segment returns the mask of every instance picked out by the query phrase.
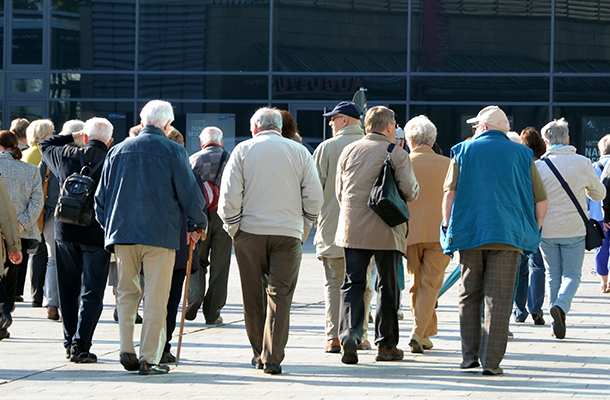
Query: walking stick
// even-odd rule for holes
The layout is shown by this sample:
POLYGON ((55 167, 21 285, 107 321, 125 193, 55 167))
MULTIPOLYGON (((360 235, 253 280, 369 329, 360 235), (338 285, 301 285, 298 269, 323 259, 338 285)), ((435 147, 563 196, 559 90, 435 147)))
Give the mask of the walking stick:
POLYGON ((181 320, 179 336, 176 359, 176 368, 179 362, 185 321, 185 316, 187 308, 188 294, 192 265, 193 257, 193 253, 195 246, 195 242, 191 240, 191 243, 189 244, 188 259, 186 270, 186 279, 183 300, 183 304, 181 320))

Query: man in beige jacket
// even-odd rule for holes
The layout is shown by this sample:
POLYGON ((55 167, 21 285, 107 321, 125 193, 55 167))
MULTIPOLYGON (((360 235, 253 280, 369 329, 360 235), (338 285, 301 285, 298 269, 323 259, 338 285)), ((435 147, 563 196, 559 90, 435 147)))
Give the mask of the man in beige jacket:
MULTIPOLYGON (((325 328, 326 338, 325 353, 339 353, 341 349, 338 337, 340 299, 341 297, 340 288, 344 278, 345 268, 343 249, 333 244, 339 216, 339 204, 336 197, 335 182, 337 167, 337 162, 342 151, 347 145, 364 137, 364 133, 360 123, 361 109, 355 103, 343 101, 336 105, 333 110, 322 115, 328 119, 333 132, 333 137, 325 141, 318 146, 313 154, 320 181, 322 185, 324 197, 324 203, 317 219, 317 230, 314 240, 317 256, 323 263, 326 281, 325 286, 325 328)), ((362 341, 358 349, 370 350, 371 346, 367 339, 368 318, 364 318, 362 341)), ((367 290, 365 294, 365 309, 369 309, 372 296, 372 290, 367 290)))
POLYGON ((409 235, 407 239, 407 268, 412 284, 410 291, 411 308, 414 324, 409 345, 412 353, 423 353, 425 349, 431 349, 433 345, 429 337, 437 334, 437 319, 435 308, 437 297, 443 283, 444 273, 450 261, 450 257, 444 254, 439 239, 439 227, 442 221, 443 184, 450 162, 449 158, 435 153, 432 149, 437 137, 437 128, 426 116, 422 115, 409 120, 405 128, 405 133, 407 144, 411 150, 410 157, 414 172, 421 186, 418 198, 409 205, 411 217, 409 235))
POLYGON ((357 346, 361 339, 365 310, 363 298, 366 282, 366 273, 371 257, 375 257, 378 270, 377 292, 378 300, 375 322, 375 343, 377 347, 377 361, 401 360, 404 356, 403 351, 397 348, 399 334, 397 312, 399 305, 398 268, 400 257, 406 253, 407 222, 392 228, 368 207, 369 194, 392 144, 390 160, 395 173, 396 184, 405 201, 413 201, 418 197, 419 189, 407 152, 392 145, 396 135, 396 124, 394 111, 379 105, 370 109, 365 117, 365 127, 367 134, 364 138, 349 145, 343 151, 338 162, 336 180, 336 189, 340 212, 335 241, 336 245, 344 248, 346 273, 341 289, 340 336, 342 347, 342 362, 348 364, 358 363, 357 346))

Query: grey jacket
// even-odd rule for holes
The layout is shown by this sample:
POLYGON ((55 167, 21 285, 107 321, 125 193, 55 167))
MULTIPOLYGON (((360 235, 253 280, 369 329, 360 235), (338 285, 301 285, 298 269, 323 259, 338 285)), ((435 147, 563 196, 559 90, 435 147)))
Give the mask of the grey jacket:
POLYGON ((25 228, 21 234, 21 238, 41 240, 41 234, 37 225, 37 220, 43 207, 44 202, 40 175, 37 167, 18 160, 13 159, 9 152, 0 152, 0 172, 16 210, 19 223, 25 228))

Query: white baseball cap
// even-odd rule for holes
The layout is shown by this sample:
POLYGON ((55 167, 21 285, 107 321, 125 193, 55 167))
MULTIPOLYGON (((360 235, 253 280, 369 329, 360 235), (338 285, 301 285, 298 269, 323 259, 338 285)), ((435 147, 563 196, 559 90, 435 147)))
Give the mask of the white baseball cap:
POLYGON ((466 121, 469 124, 476 124, 483 123, 490 126, 506 131, 510 131, 510 125, 507 116, 498 106, 492 105, 486 107, 479 111, 477 116, 466 121))

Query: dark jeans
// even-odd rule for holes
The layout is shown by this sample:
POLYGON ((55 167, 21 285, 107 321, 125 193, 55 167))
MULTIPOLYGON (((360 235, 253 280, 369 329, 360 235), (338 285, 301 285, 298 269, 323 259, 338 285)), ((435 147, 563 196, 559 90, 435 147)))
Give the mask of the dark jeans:
POLYGON ((27 248, 27 243, 30 241, 26 239, 21 239, 23 260, 21 264, 16 265, 12 264, 7 253, 7 258, 5 264, 5 268, 9 268, 7 273, 0 281, 0 302, 2 305, 2 312, 8 314, 12 312, 15 303, 14 299, 17 291, 19 274, 22 269, 27 269, 27 261, 28 257, 27 248))
POLYGON ((366 286, 366 272, 372 256, 374 255, 378 271, 378 277, 376 285, 377 297, 377 305, 375 319, 375 345, 380 346, 394 347, 398 344, 399 336, 399 329, 397 315, 399 304, 398 269, 401 253, 393 250, 369 250, 344 248, 345 260, 345 275, 344 282, 341 288, 341 299, 339 329, 339 336, 341 343, 351 334, 361 342, 365 314, 364 305, 364 294, 366 286))
POLYGON ((44 287, 48 258, 46 243, 42 235, 42 240, 39 244, 37 251, 30 259, 28 262, 28 267, 31 268, 31 279, 32 303, 43 304, 44 287))
POLYGON ((75 343, 81 351, 89 351, 92 343, 93 334, 103 308, 103 298, 109 271, 110 254, 104 248, 84 245, 72 242, 56 241, 57 268, 59 288, 59 300, 64 332, 64 346, 67 347, 75 343), (79 314, 79 296, 82 290, 81 305, 79 314))
POLYGON ((513 313, 516 320, 522 322, 528 317, 528 309, 530 314, 533 313, 543 314, 542 307, 545 294, 545 269, 543 260, 539 248, 536 252, 526 256, 522 255, 520 259, 514 300, 515 308, 513 313))
MULTIPOLYGON (((4 264, 4 268, 8 268, 8 272, 0 282, 5 290, 0 295, 0 303, 2 303, 3 313, 10 314, 15 306, 15 297, 18 292, 20 271, 24 270, 27 272, 29 254, 27 252, 29 239, 21 239, 21 255, 24 257, 20 264, 13 264, 9 259, 7 253, 6 257, 6 261, 4 264)), ((21 293, 23 295, 23 289, 21 293)))
POLYGON ((172 335, 176 327, 176 320, 178 312, 178 309, 181 298, 183 285, 186 275, 186 269, 174 269, 172 276, 172 279, 169 297, 167 307, 167 314, 166 323, 167 337, 164 352, 170 352, 172 335))

